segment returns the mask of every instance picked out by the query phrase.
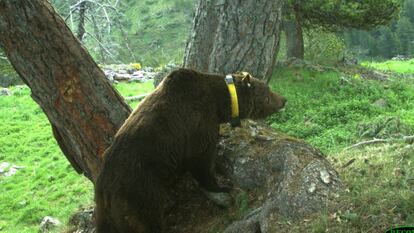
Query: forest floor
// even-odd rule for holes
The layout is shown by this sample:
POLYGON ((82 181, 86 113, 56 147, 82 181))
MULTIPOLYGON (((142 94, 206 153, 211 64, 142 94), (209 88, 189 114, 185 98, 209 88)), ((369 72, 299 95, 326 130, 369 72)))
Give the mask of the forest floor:
MULTIPOLYGON (((289 67, 279 67, 275 70, 271 88, 286 97, 289 101, 285 110, 267 119, 267 122, 280 131, 305 140, 323 151, 339 172, 346 188, 345 192, 341 197, 337 211, 324 213, 310 217, 301 222, 280 221, 280 229, 290 232, 378 232, 396 225, 414 225, 414 146, 412 141, 402 141, 394 143, 378 143, 347 149, 351 145, 376 138, 387 139, 397 139, 414 134, 414 79, 410 78, 392 77, 387 80, 377 80, 365 79, 358 75, 347 75, 334 70, 318 70, 289 67)), ((76 174, 59 149, 53 137, 46 117, 30 96, 30 90, 24 86, 9 87, 12 95, 0 97, 0 232, 38 232, 40 223, 45 216, 50 216, 64 223, 54 232, 62 232, 72 213, 82 208, 93 204, 93 195, 92 186, 87 179, 76 174)), ((141 83, 123 83, 114 85, 124 97, 151 92, 153 88, 151 82, 141 83)), ((395 71, 407 74, 414 73, 408 64, 409 69, 399 69, 395 71)), ((365 64, 379 69, 392 66, 377 64, 365 64)), ((136 108, 137 102, 131 101, 131 106, 136 108)))

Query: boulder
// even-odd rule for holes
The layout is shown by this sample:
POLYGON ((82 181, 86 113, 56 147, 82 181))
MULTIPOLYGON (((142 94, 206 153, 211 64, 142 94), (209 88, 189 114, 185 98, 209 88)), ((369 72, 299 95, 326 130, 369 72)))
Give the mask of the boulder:
POLYGON ((173 63, 169 63, 171 64, 168 64, 164 67, 161 70, 161 71, 154 75, 153 80, 154 87, 157 87, 159 84, 163 79, 166 76, 172 71, 181 67, 173 63))
POLYGON ((222 129, 222 139, 220 143, 220 164, 225 166, 222 170, 235 186, 247 191, 254 191, 259 199, 263 199, 257 203, 257 208, 247 215, 229 226, 224 232, 275 232, 272 222, 282 219, 298 220, 312 214, 325 210, 327 202, 334 202, 341 190, 341 183, 337 173, 319 150, 310 146, 305 142, 277 132, 267 125, 246 120, 243 127, 232 130, 227 126, 222 129))

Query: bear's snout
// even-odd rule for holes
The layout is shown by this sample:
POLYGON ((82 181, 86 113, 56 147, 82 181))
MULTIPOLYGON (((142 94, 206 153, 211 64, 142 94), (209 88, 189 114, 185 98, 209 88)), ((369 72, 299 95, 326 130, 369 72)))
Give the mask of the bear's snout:
POLYGON ((284 108, 287 102, 287 99, 284 97, 276 93, 272 92, 273 97, 274 101, 273 103, 274 103, 275 112, 276 112, 284 108))

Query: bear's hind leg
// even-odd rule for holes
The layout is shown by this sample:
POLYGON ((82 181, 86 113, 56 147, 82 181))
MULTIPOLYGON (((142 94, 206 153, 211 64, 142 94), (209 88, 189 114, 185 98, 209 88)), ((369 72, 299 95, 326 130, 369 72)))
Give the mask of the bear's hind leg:
POLYGON ((188 168, 194 179, 196 179, 200 186, 201 187, 210 192, 229 192, 232 188, 225 186, 220 186, 217 182, 215 175, 214 168, 214 163, 216 152, 215 146, 207 152, 193 159, 189 164, 188 168))

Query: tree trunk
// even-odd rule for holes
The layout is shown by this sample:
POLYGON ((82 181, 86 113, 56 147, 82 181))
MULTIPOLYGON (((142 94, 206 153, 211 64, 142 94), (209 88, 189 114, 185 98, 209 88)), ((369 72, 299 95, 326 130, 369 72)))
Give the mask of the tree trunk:
POLYGON ((295 19, 283 21, 283 29, 285 33, 287 50, 287 59, 293 58, 304 59, 304 44, 302 27, 299 21, 295 18, 295 19))
POLYGON ((39 0, 23 1, 17 0, 0 0, 0 41, 8 58, 25 83, 31 88, 32 98, 38 103, 49 119, 56 139, 64 154, 79 173, 83 173, 94 182, 100 168, 103 152, 110 143, 117 130, 128 116, 131 110, 118 93, 113 89, 103 73, 88 53, 80 44, 63 21, 46 0, 39 0))
POLYGON ((104 64, 108 63, 106 61, 106 59, 105 48, 103 44, 103 41, 101 35, 101 31, 98 26, 97 22, 94 15, 91 15, 91 18, 94 30, 95 37, 94 37, 99 46, 99 51, 101 59, 100 62, 104 64))
POLYGON ((217 0, 200 0, 198 3, 195 14, 193 25, 193 27, 190 38, 187 43, 185 52, 184 61, 183 63, 185 67, 196 69, 200 71, 207 72, 209 71, 210 56, 213 50, 215 36, 219 21, 218 9, 217 0))
POLYGON ((85 16, 87 8, 86 1, 84 1, 79 4, 79 20, 78 27, 77 38, 82 42, 84 37, 85 31, 85 16))
POLYGON ((258 1, 252 0, 241 1, 235 0, 200 0, 197 9, 194 21, 192 33, 189 41, 187 45, 184 60, 184 66, 206 72, 225 73, 231 73, 237 71, 247 71, 259 78, 266 80, 270 78, 275 61, 279 46, 279 27, 281 20, 281 12, 282 0, 262 0, 258 1))

